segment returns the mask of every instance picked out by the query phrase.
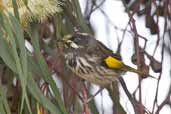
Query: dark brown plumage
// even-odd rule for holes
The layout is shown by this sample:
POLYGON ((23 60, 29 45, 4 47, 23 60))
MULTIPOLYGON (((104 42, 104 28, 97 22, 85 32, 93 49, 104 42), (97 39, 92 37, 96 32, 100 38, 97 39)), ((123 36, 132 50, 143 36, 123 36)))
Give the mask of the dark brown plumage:
POLYGON ((127 71, 129 71, 142 74, 141 72, 128 66, 123 63, 120 56, 114 53, 99 41, 94 38, 93 36, 83 33, 77 33, 73 35, 67 35, 59 42, 61 46, 62 45, 64 53, 63 53, 65 60, 66 64, 68 67, 70 69, 78 76, 83 79, 95 84, 102 86, 105 86, 109 84, 118 79, 121 75, 127 71))

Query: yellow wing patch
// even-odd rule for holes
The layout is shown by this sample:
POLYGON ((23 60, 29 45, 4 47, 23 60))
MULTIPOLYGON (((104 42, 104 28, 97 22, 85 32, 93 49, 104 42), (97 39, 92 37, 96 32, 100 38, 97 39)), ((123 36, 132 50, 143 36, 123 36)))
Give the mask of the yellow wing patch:
POLYGON ((105 58, 105 60, 104 60, 107 66, 110 68, 118 69, 123 67, 124 66, 123 62, 117 59, 112 57, 113 56, 107 56, 109 57, 105 58))

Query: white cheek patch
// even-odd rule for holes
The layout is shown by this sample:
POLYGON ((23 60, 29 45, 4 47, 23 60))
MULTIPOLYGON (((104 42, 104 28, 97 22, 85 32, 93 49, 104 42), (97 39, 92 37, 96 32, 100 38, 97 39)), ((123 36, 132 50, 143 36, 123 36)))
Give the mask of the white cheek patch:
POLYGON ((72 42, 71 43, 70 45, 72 45, 70 46, 76 49, 80 48, 79 47, 79 46, 72 42))

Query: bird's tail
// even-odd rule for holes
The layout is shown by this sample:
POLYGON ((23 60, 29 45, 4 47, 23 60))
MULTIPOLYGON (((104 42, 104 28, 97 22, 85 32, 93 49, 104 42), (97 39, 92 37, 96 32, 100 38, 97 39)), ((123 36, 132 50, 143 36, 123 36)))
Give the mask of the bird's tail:
POLYGON ((128 72, 126 71, 136 73, 145 78, 145 77, 149 77, 157 79, 153 76, 152 76, 148 73, 146 73, 140 70, 132 68, 132 67, 125 65, 120 69, 122 70, 128 72))

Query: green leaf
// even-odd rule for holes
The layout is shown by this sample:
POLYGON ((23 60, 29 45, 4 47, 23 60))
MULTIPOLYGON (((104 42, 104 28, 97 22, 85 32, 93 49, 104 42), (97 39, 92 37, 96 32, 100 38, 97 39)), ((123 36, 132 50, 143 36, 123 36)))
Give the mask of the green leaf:
POLYGON ((43 75, 42 75, 45 81, 49 84, 50 84, 50 88, 51 87, 53 92, 55 96, 56 102, 57 100, 58 105, 60 108, 62 114, 66 114, 66 112, 63 101, 62 101, 60 92, 59 91, 55 82, 52 77, 50 72, 49 71, 48 67, 40 51, 38 37, 37 27, 34 25, 32 25, 32 29, 30 29, 27 31, 32 41, 33 47, 35 52, 34 52, 36 57, 37 63, 39 67, 40 68, 43 75))
POLYGON ((2 113, 3 114, 11 114, 10 110, 6 97, 4 89, 3 90, 2 85, 0 85, 0 114, 2 113))
POLYGON ((0 31, 0 56, 5 63, 12 71, 16 73, 17 72, 17 68, 16 70, 14 59, 11 54, 12 53, 10 49, 9 48, 9 44, 5 41, 4 40, 0 31))
MULTIPOLYGON (((10 47, 11 56, 13 57, 15 66, 16 68, 16 72, 18 75, 21 83, 22 89, 22 98, 20 110, 20 114, 21 114, 24 107, 24 101, 26 101, 27 106, 29 110, 29 113, 31 114, 31 110, 28 101, 29 101, 27 95, 26 88, 27 82, 26 84, 27 74, 27 56, 25 47, 24 38, 23 34, 22 29, 18 21, 12 14, 8 13, 9 14, 3 14, 2 12, 0 19, 2 19, 1 22, 2 27, 5 34, 7 34, 9 41, 7 46, 10 47), (19 53, 18 50, 18 48, 19 49, 19 53), (19 44, 19 48, 18 47, 19 44)), ((6 63, 9 67, 10 67, 10 65, 6 63)), ((2 34, 3 36, 3 33, 2 34)))
POLYGON ((29 76, 28 81, 29 85, 28 83, 28 89, 29 91, 33 96, 42 106, 48 110, 53 114, 62 114, 58 108, 58 107, 51 103, 47 98, 47 96, 46 98, 37 86, 35 82, 32 78, 33 77, 29 76))

